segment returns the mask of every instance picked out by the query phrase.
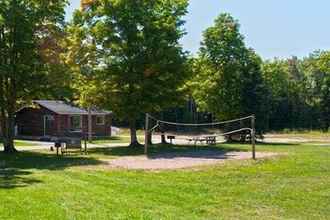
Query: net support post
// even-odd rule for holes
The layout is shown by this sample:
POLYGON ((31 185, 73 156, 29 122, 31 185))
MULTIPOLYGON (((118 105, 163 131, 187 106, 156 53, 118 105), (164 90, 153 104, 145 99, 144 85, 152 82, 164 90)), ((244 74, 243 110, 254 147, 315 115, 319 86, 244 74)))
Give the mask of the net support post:
POLYGON ((148 146, 149 142, 148 140, 149 136, 148 132, 149 134, 149 115, 147 112, 145 119, 145 139, 144 150, 144 154, 147 155, 148 151, 148 146))
POLYGON ((255 160, 256 158, 256 136, 255 121, 255 116, 254 114, 251 118, 251 134, 252 150, 252 159, 255 160))

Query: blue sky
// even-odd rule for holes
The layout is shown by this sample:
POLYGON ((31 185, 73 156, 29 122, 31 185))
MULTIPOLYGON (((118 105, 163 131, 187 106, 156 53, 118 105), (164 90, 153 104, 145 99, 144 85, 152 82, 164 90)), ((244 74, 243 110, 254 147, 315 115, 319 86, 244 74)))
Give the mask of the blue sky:
MULTIPOLYGON (((269 59, 275 57, 285 58, 294 55, 301 57, 305 56, 317 49, 325 50, 330 49, 330 29, 329 25, 330 17, 330 0, 225 0, 190 0, 189 13, 186 18, 187 22, 186 27, 187 35, 183 38, 182 43, 185 49, 193 53, 197 52, 201 40, 203 30, 212 25, 217 15, 223 12, 229 12, 241 23, 241 31, 245 38, 247 46, 254 48, 258 54, 265 59, 269 59)), ((67 14, 68 20, 74 8, 79 8, 79 0, 70 0, 71 4, 67 10, 67 14)))

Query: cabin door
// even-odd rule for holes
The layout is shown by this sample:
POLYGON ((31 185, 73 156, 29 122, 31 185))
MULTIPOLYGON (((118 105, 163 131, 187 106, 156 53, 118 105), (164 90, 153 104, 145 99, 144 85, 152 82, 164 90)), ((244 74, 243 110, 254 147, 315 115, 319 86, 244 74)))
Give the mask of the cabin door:
POLYGON ((44 136, 51 136, 53 134, 54 124, 54 116, 50 115, 45 115, 43 119, 44 119, 44 136))

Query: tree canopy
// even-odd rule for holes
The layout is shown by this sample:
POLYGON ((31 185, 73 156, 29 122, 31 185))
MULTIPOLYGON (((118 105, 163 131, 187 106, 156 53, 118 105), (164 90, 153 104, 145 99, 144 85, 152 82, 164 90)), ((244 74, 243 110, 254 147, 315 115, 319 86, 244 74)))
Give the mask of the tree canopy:
POLYGON ((92 4, 88 9, 81 13, 76 13, 73 26, 82 28, 87 27, 88 34, 84 34, 84 42, 88 41, 86 37, 90 37, 97 50, 98 63, 97 68, 101 69, 98 74, 101 78, 102 84, 97 86, 103 89, 104 104, 114 112, 116 116, 129 121, 132 135, 131 144, 136 146, 137 142, 135 131, 136 119, 146 112, 160 111, 176 102, 180 96, 180 90, 186 78, 187 72, 185 68, 186 62, 186 55, 179 43, 180 38, 185 34, 183 27, 184 23, 183 17, 186 13, 188 2, 184 0, 157 0, 153 1, 143 0, 101 0, 92 4))
POLYGON ((48 67, 47 63, 51 63, 48 58, 51 58, 50 49, 44 46, 45 41, 50 35, 51 31, 63 24, 64 16, 64 8, 67 2, 66 0, 51 0, 47 1, 39 0, 2 0, 0 3, 0 118, 4 140, 5 152, 11 152, 15 151, 13 143, 14 121, 14 114, 21 102, 26 102, 42 90, 43 86, 48 84, 45 82, 49 76, 48 67))
POLYGON ((246 47, 244 41, 244 37, 240 34, 238 22, 229 14, 221 14, 215 21, 214 25, 206 29, 204 32, 199 55, 194 65, 194 78, 192 84, 195 88, 193 91, 193 96, 202 110, 213 112, 219 120, 241 117, 243 115, 256 114, 257 118, 262 121, 265 109, 264 100, 267 94, 267 90, 264 86, 261 69, 262 60, 253 50, 246 47))

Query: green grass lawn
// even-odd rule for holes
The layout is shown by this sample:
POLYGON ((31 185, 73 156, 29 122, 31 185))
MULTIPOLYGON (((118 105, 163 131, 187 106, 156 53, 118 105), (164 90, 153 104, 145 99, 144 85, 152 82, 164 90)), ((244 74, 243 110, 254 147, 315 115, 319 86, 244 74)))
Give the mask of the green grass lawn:
MULTIPOLYGON (((23 140, 15 140, 15 146, 20 147, 25 147, 36 146, 36 144, 29 142, 27 142, 23 140)), ((1 139, 0 141, 0 146, 3 146, 1 139)))
MULTIPOLYGON (((91 143, 96 144, 100 144, 98 145, 105 144, 122 143, 130 143, 130 133, 129 129, 125 128, 120 128, 120 133, 115 136, 107 138, 97 139, 99 140, 95 140, 91 143)), ((143 142, 144 140, 144 130, 137 130, 137 137, 140 142, 143 142)))
MULTIPOLYGON (((330 213, 330 147, 305 145, 258 145, 258 150, 285 153, 283 156, 270 159, 258 160, 233 161, 222 164, 192 169, 153 172, 145 171, 109 170, 104 169, 99 159, 104 157, 111 158, 126 155, 137 155, 142 154, 142 149, 114 148, 92 150, 88 156, 73 154, 63 157, 57 157, 53 154, 38 152, 24 152, 10 157, 0 154, 0 219, 127 219, 329 219, 330 213)), ((151 155, 159 152, 192 150, 186 147, 159 147, 150 149, 151 155)), ((251 147, 247 145, 223 145, 218 147, 227 150, 233 149, 246 151, 251 147)))
MULTIPOLYGON (((125 143, 130 143, 130 136, 126 135, 122 135, 118 136, 115 136, 107 138, 97 139, 99 140, 93 140, 92 142, 93 144, 97 144, 101 145, 102 144, 108 144, 125 143)), ((139 141, 142 142, 144 141, 144 136, 140 135, 138 136, 137 136, 139 141)))
POLYGON ((285 130, 273 132, 268 133, 268 135, 277 135, 282 136, 293 137, 297 136, 307 138, 330 138, 330 134, 329 132, 325 132, 318 130, 289 130, 287 129, 285 130))

